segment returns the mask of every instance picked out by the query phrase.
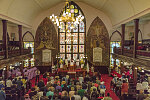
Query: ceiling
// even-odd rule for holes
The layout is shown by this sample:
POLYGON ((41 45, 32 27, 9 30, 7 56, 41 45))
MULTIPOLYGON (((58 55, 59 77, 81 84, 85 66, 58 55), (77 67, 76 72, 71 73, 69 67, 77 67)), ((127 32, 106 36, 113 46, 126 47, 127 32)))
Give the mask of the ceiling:
MULTIPOLYGON (((148 0, 74 0, 72 1, 78 2, 82 2, 87 4, 97 9, 102 11, 109 17, 112 22, 113 26, 120 24, 124 22, 131 17, 132 17, 138 14, 142 14, 140 13, 147 10, 145 9, 150 9, 150 1, 148 0)), ((6 16, 9 18, 20 21, 29 25, 31 25, 31 21, 40 13, 62 2, 65 2, 65 0, 0 0, 0 17, 2 16, 6 16)), ((149 10, 148 12, 150 12, 149 10)))

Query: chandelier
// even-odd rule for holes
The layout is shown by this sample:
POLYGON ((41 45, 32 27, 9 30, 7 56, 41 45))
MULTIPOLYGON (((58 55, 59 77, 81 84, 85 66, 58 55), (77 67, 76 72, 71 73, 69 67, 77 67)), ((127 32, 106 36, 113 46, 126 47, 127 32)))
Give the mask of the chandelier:
MULTIPOLYGON (((57 25, 57 28, 58 26, 61 30, 62 26, 61 23, 65 23, 70 22, 71 23, 71 27, 69 28, 74 29, 76 25, 77 26, 81 21, 83 21, 84 18, 85 17, 79 14, 77 15, 79 16, 74 16, 70 15, 72 14, 71 10, 72 12, 71 5, 71 1, 66 0, 66 4, 65 7, 61 12, 60 16, 59 17, 54 15, 53 13, 50 17, 50 18, 53 23, 57 25)), ((67 32, 70 32, 70 30, 68 30, 67 24, 66 27, 67 32)))

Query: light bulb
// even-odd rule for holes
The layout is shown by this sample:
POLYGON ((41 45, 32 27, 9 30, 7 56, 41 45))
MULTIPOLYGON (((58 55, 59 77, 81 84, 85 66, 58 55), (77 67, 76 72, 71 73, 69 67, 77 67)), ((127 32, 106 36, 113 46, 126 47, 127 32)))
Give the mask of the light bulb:
POLYGON ((52 19, 52 16, 50 16, 50 19, 52 19))

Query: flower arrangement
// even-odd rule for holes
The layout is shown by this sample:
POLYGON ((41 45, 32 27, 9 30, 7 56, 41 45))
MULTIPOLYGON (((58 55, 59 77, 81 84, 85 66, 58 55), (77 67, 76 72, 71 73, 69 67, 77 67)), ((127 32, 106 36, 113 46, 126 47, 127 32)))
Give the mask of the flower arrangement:
POLYGON ((63 64, 63 60, 61 58, 59 62, 61 64, 63 64))
POLYGON ((84 60, 82 58, 80 61, 80 64, 84 64, 84 60))

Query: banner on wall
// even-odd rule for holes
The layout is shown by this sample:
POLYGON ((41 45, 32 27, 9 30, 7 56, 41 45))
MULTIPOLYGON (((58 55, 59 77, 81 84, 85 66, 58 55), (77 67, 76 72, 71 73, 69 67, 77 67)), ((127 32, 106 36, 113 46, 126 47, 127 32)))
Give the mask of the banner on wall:
POLYGON ((42 62, 46 63, 50 63, 51 61, 51 50, 47 49, 46 49, 42 51, 42 62))
POLYGON ((93 49, 93 62, 102 62, 102 48, 98 47, 94 48, 93 49))

